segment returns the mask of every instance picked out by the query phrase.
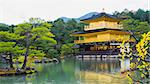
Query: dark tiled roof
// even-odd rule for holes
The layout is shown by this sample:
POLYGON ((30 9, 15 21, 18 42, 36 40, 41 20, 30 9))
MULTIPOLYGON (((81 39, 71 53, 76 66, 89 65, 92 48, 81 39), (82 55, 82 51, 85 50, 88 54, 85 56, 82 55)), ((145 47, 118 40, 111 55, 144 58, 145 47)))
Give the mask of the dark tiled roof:
POLYGON ((73 33, 74 34, 82 34, 91 33, 104 31, 109 30, 113 30, 122 31, 124 30, 118 29, 114 29, 102 28, 102 29, 90 30, 86 31, 82 31, 73 33))
POLYGON ((96 15, 93 15, 92 17, 84 19, 80 19, 82 20, 80 21, 91 20, 105 16, 107 17, 117 19, 121 19, 116 16, 109 14, 102 12, 104 13, 100 13, 96 15))

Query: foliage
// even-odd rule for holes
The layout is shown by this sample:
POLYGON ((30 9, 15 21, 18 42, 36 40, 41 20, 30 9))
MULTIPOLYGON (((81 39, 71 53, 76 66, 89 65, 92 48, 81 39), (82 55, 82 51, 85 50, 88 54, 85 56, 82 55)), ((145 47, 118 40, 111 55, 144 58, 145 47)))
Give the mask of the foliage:
MULTIPOLYGON (((150 63, 148 59, 149 59, 150 55, 150 32, 146 33, 148 34, 144 34, 143 33, 142 38, 136 45, 136 51, 138 52, 134 53, 131 51, 132 54, 129 55, 131 63, 130 64, 130 68, 129 72, 126 72, 126 74, 130 81, 130 83, 136 83, 136 82, 145 84, 146 83, 150 82, 149 79, 150 67, 150 63), (138 74, 138 78, 137 76, 138 74)), ((124 56, 127 54, 123 52, 122 54, 123 58, 122 58, 124 61, 124 56)), ((123 42, 122 45, 126 43, 124 42, 123 42)), ((125 47, 124 50, 125 52, 125 47)))
POLYGON ((24 38, 23 36, 20 36, 14 33, 4 32, 6 31, 1 31, 0 34, 0 39, 1 37, 0 41, 8 41, 6 42, 12 41, 16 41, 20 40, 24 38))
POLYGON ((57 50, 53 50, 55 53, 55 55, 61 54, 65 52, 68 52, 64 55, 68 55, 70 53, 65 49, 63 48, 65 44, 65 47, 67 44, 67 46, 71 44, 69 43, 74 43, 72 42, 78 38, 70 36, 72 33, 79 31, 83 31, 83 26, 85 25, 81 23, 74 20, 75 19, 68 20, 70 21, 65 22, 61 19, 58 19, 53 22, 48 22, 53 25, 51 29, 51 32, 56 36, 54 37, 57 41, 57 44, 55 49, 57 50))
POLYGON ((17 46, 17 41, 18 41, 24 37, 21 37, 13 33, 6 32, 2 31, 0 31, 0 39, 1 37, 0 42, 0 55, 4 57, 5 59, 8 58, 9 58, 9 63, 11 68, 13 68, 13 61, 12 60, 14 56, 16 56, 20 55, 24 53, 24 49, 18 45, 17 46))
POLYGON ((9 52, 13 52, 14 51, 13 47, 15 44, 15 42, 0 42, 0 52, 7 52, 5 53, 9 52))
POLYGON ((9 31, 9 29, 10 29, 8 25, 1 23, 0 24, 0 31, 9 31))
POLYGON ((150 31, 150 19, 149 21, 150 17, 149 18, 150 14, 150 11, 148 10, 144 11, 146 10, 139 9, 136 11, 132 11, 134 10, 129 11, 128 9, 124 9, 124 11, 120 12, 116 11, 115 10, 114 15, 118 16, 118 17, 123 19, 121 23, 125 31, 126 30, 132 32, 135 38, 138 40, 142 37, 141 34, 146 33, 150 31))
POLYGON ((60 54, 57 49, 51 48, 47 50, 48 55, 46 57, 54 58, 58 58, 60 55, 60 54))
POLYGON ((132 36, 135 36, 133 37, 137 39, 135 40, 138 40, 142 37, 141 34, 146 33, 150 31, 150 24, 149 24, 146 22, 142 22, 138 20, 130 19, 125 19, 127 20, 123 20, 121 23, 124 29, 124 30, 129 31, 131 32, 132 36))
POLYGON ((63 46, 62 44, 61 51, 61 55, 66 55, 74 53, 73 45, 75 44, 64 44, 63 46))
POLYGON ((17 55, 24 52, 25 51, 21 48, 23 47, 15 46, 16 43, 14 42, 0 42, 0 53, 13 53, 15 55, 16 54, 17 55))
POLYGON ((29 56, 32 57, 36 56, 37 57, 44 57, 46 54, 41 50, 34 50, 30 49, 29 52, 29 56))
POLYGON ((39 18, 33 18, 29 19, 29 22, 27 22, 13 26, 13 31, 0 31, 0 55, 7 56, 9 56, 9 58, 11 66, 12 66, 13 62, 12 58, 13 59, 15 56, 19 56, 17 58, 23 57, 24 54, 24 62, 22 66, 22 68, 24 68, 29 64, 30 66, 30 61, 31 63, 33 59, 29 59, 26 57, 30 56, 31 58, 36 56, 37 57, 43 57, 50 54, 46 51, 50 51, 48 50, 53 49, 55 44, 57 44, 56 40, 53 39, 54 35, 50 32, 51 25, 43 20, 42 20, 39 18))
POLYGON ((50 29, 51 25, 45 22, 39 18, 32 18, 28 20, 30 21, 28 22, 17 25, 17 27, 16 27, 14 32, 19 35, 25 37, 22 41, 22 43, 26 50, 25 54, 25 58, 22 68, 25 68, 26 67, 27 57, 30 56, 44 56, 48 53, 47 52, 43 50, 46 50, 42 48, 45 48, 45 45, 50 44, 56 44, 56 42, 53 38, 54 36, 50 31, 50 29), (44 43, 46 42, 46 44, 42 44, 44 43))
POLYGON ((134 10, 129 11, 128 9, 124 9, 124 11, 120 12, 116 11, 115 10, 114 15, 116 15, 121 18, 126 19, 133 19, 138 20, 142 22, 148 22, 150 25, 150 19, 149 21, 150 17, 150 10, 146 10, 146 11, 142 9, 138 9, 137 11, 132 11, 134 10))
POLYGON ((120 48, 121 53, 118 55, 124 60, 126 56, 129 57, 133 54, 132 51, 132 50, 129 43, 126 43, 126 41, 124 41, 120 44, 121 45, 117 47, 120 48))
POLYGON ((51 29, 54 34, 55 34, 55 38, 58 42, 58 44, 62 45, 60 44, 71 43, 75 40, 73 39, 77 39, 75 38, 70 36, 70 34, 71 34, 77 31, 82 31, 83 29, 83 24, 77 22, 73 19, 68 21, 69 22, 65 22, 61 19, 59 19, 53 22, 52 23, 53 27, 51 29))
POLYGON ((122 21, 123 27, 125 30, 131 30, 136 32, 145 33, 149 32, 150 30, 150 25, 146 22, 141 22, 138 20, 130 19, 126 19, 128 20, 124 20, 122 21))
POLYGON ((13 33, 14 31, 14 29, 15 25, 9 25, 2 23, 0 23, 0 31, 7 31, 13 33))

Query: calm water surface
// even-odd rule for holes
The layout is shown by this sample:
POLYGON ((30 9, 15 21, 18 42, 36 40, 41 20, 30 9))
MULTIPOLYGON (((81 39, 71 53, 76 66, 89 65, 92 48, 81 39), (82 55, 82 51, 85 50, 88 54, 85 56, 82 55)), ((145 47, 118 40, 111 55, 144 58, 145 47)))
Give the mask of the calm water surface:
POLYGON ((127 84, 127 81, 124 76, 120 75, 120 71, 123 70, 128 69, 129 67, 129 63, 130 63, 128 59, 123 62, 118 59, 96 59, 98 60, 92 59, 76 60, 74 59, 65 59, 67 60, 62 60, 62 62, 57 64, 51 64, 53 63, 45 64, 36 64, 36 68, 40 71, 37 73, 26 75, 4 77, 0 77, 0 84, 127 84))

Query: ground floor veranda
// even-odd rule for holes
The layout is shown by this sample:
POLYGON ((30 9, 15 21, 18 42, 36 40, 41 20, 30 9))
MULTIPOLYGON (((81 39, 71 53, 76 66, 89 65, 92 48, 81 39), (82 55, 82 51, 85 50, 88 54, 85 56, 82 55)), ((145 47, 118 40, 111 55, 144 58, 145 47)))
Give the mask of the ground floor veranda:
MULTIPOLYGON (((107 56, 111 57, 115 57, 120 54, 122 49, 121 50, 120 45, 123 43, 119 42, 97 42, 93 43, 89 43, 77 44, 77 48, 79 49, 79 53, 77 53, 77 56, 80 57, 97 57, 95 58, 100 57, 109 57, 107 56)), ((134 51, 134 45, 133 47, 134 43, 133 42, 129 42, 128 46, 127 44, 128 48, 126 50, 128 52, 130 52, 130 49, 129 48, 133 48, 134 51)), ((126 45, 125 46, 126 48, 126 45)))

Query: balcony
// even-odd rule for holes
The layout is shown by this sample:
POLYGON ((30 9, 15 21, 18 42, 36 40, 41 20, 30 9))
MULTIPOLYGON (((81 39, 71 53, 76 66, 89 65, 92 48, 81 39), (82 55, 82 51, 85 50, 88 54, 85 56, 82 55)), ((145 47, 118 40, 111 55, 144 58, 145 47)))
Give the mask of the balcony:
POLYGON ((89 25, 84 27, 84 29, 85 31, 90 30, 99 29, 104 28, 117 29, 123 29, 122 25, 114 25, 107 24, 103 25, 93 25, 95 26, 89 25))
POLYGON ((86 43, 95 42, 99 40, 96 38, 88 38, 90 39, 78 40, 73 41, 78 44, 82 43, 86 43))
POLYGON ((109 41, 107 40, 109 39, 103 39, 93 38, 89 38, 91 39, 80 40, 76 40, 73 42, 77 44, 86 43, 99 42, 109 41))

